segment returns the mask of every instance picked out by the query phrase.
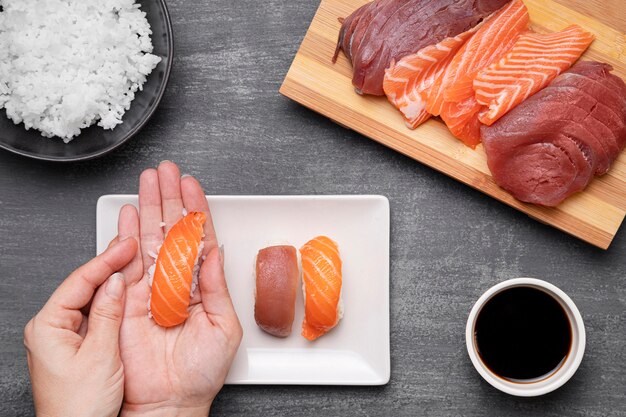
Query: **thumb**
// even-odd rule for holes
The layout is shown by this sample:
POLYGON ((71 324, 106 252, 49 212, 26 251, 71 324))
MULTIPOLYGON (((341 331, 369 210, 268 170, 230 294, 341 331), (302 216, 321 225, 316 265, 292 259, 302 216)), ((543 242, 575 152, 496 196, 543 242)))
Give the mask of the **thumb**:
POLYGON ((97 291, 92 303, 88 319, 88 329, 84 344, 97 346, 97 349, 109 353, 116 352, 119 348, 119 332, 123 315, 125 299, 125 279, 123 274, 118 272, 110 276, 107 280, 97 291))
POLYGON ((216 245, 207 255, 201 266, 199 274, 199 284, 203 307, 207 314, 217 316, 223 316, 227 318, 237 317, 236 316, 225 278, 223 264, 223 257, 220 249, 216 245))

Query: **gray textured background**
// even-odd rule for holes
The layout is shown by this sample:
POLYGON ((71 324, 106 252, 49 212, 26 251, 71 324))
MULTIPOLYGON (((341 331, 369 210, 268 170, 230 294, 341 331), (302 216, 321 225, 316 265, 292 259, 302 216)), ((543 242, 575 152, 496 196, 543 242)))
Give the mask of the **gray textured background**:
POLYGON ((318 4, 311 0, 232 1, 224 0, 168 0, 175 32, 176 52, 171 81, 159 111, 142 133, 123 148, 97 161, 70 165, 46 164, 0 152, 0 416, 30 415, 33 411, 21 329, 73 267, 88 260, 95 253, 95 207, 98 196, 110 193, 135 193, 139 172, 167 158, 180 164, 183 172, 198 176, 209 194, 347 194, 370 193, 387 195, 391 204, 391 382, 385 387, 289 387, 275 386, 225 387, 214 404, 213 414, 222 416, 419 415, 626 415, 626 231, 619 232, 609 251, 604 252, 539 223, 467 187, 332 122, 280 96, 277 91, 318 4), (470 363, 464 345, 464 324, 471 305, 485 289, 502 280, 520 276, 545 278, 567 292, 580 308, 587 328, 587 352, 579 371, 565 387, 539 399, 518 399, 502 394, 483 382, 470 363))

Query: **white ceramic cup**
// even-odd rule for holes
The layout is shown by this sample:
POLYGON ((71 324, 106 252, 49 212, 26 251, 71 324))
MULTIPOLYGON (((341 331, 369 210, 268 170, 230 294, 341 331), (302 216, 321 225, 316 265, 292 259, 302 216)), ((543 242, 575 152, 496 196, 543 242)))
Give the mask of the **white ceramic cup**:
POLYGON ((527 397, 543 395, 559 388, 571 378, 578 368, 583 358, 586 342, 584 323, 579 311, 571 299, 561 290, 555 286, 545 281, 532 278, 517 278, 502 282, 492 287, 483 294, 474 305, 469 315, 466 327, 466 344, 469 356, 474 366, 479 373, 489 384, 502 391, 511 395, 527 397), (482 361, 477 351, 475 336, 475 327, 477 317, 485 303, 496 294, 502 291, 514 287, 528 287, 540 289, 550 295, 560 303, 567 315, 571 328, 572 341, 570 349, 565 361, 558 370, 546 377, 531 381, 515 382, 500 377, 493 373, 482 361))

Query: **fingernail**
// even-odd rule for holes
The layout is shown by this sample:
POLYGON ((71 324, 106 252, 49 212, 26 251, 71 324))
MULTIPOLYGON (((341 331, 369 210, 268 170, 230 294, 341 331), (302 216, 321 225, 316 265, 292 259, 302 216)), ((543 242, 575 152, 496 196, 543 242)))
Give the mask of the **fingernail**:
POLYGON ((191 175, 187 174, 183 174, 181 177, 181 179, 188 178, 186 177, 191 177, 191 175))
POLYGON ((119 243, 124 243, 124 242, 132 240, 134 238, 131 236, 124 236, 126 237, 121 237, 118 242, 119 243))
POLYGON ((161 161, 159 165, 163 164, 164 163, 172 163, 172 161, 168 160, 165 160, 161 161))
POLYGON ((122 297, 125 285, 124 276, 123 274, 118 272, 114 274, 108 279, 105 290, 108 295, 113 299, 118 300, 122 297))

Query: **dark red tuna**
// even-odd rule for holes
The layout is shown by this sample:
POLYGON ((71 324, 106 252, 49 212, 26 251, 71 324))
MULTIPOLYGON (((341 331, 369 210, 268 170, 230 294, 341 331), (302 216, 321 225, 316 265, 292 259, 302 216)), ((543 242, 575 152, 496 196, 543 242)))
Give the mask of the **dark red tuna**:
POLYGON ((607 64, 583 60, 555 79, 551 84, 522 103, 491 126, 482 126, 481 131, 489 167, 496 182, 520 201, 555 207, 569 196, 585 188, 595 175, 605 174, 626 144, 626 84, 617 76, 610 74, 612 67, 607 64))
POLYGON ((363 94, 384 95, 382 87, 385 69, 389 68, 391 61, 397 61, 407 55, 415 53, 424 47, 435 44, 450 36, 455 36, 472 28, 485 18, 506 4, 510 0, 377 0, 358 9, 345 19, 341 28, 334 60, 341 48, 353 64, 353 84, 358 92, 363 94))

